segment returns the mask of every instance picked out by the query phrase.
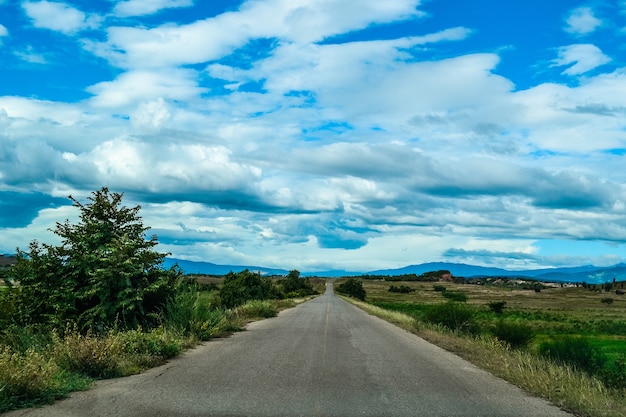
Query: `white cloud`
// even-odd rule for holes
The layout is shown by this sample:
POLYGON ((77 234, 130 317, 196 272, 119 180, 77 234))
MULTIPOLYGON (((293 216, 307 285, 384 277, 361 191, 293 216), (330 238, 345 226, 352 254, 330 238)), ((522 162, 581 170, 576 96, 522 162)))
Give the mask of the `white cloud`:
POLYGON ((597 47, 591 44, 575 44, 558 48, 558 58, 553 61, 553 66, 570 66, 561 73, 572 76, 583 74, 611 61, 611 58, 606 55, 597 47))
POLYGON ((119 109, 149 100, 156 100, 162 98, 176 100, 187 100, 191 99, 208 90, 198 86, 195 71, 180 69, 165 69, 159 72, 153 71, 135 71, 125 72, 112 81, 106 81, 90 86, 87 90, 95 96, 90 100, 95 107, 114 108, 119 109))
POLYGON ((113 10, 114 15, 122 17, 141 16, 154 14, 164 9, 173 8, 179 8, 192 6, 194 2, 193 0, 128 0, 124 1, 121 1, 117 3, 113 10))
POLYGON ((567 26, 564 28, 567 32, 579 35, 585 35, 593 32, 603 25, 603 21, 594 16, 593 11, 590 7, 580 7, 571 11, 566 20, 567 26))
POLYGON ((38 64, 46 64, 49 62, 44 55, 35 51, 33 46, 29 45, 22 50, 17 50, 12 53, 22 60, 29 63, 38 64))
POLYGON ((296 2, 286 0, 246 1, 237 12, 227 12, 211 18, 184 25, 166 25, 151 29, 120 27, 108 28, 108 41, 103 43, 91 42, 87 46, 90 50, 123 68, 141 68, 200 63, 223 57, 252 39, 263 38, 277 38, 292 42, 305 43, 318 41, 331 36, 364 28, 371 24, 388 22, 422 15, 416 9, 418 0, 390 0, 383 2, 372 0, 361 1, 357 8, 351 0, 340 0, 325 2, 306 0, 296 2))
POLYGON ((8 30, 4 25, 0 24, 0 38, 8 36, 9 34, 8 30))
POLYGON ((29 18, 31 18, 35 27, 58 31, 70 35, 85 29, 95 28, 99 25, 101 18, 95 15, 89 15, 65 3, 59 2, 50 2, 45 0, 36 2, 26 1, 21 4, 29 18))

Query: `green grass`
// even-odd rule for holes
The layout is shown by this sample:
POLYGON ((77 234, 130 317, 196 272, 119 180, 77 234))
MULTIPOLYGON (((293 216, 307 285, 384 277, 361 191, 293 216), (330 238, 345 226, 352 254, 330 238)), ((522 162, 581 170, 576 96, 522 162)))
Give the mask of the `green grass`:
POLYGON ((505 379, 578 415, 594 417, 607 416, 626 416, 626 298, 613 295, 614 302, 609 305, 600 301, 608 295, 603 292, 594 292, 581 288, 547 288, 538 293, 532 290, 500 286, 491 286, 445 283, 446 291, 437 291, 432 283, 402 282, 417 291, 407 294, 389 292, 388 287, 398 282, 364 281, 368 303, 354 303, 373 314, 384 318, 392 312, 396 315, 393 322, 448 350, 505 379), (569 365, 540 355, 539 347, 564 337, 579 338, 585 342, 583 347, 599 356, 602 369, 579 369, 575 364, 569 365), (455 331, 433 319, 428 313, 436 307, 450 302, 442 294, 449 291, 466 293, 467 301, 459 304, 473 309, 473 319, 479 329, 478 333, 455 331), (515 349, 493 336, 499 331, 506 338, 520 342, 515 349), (502 314, 496 313, 489 308, 489 303, 506 301, 502 314))

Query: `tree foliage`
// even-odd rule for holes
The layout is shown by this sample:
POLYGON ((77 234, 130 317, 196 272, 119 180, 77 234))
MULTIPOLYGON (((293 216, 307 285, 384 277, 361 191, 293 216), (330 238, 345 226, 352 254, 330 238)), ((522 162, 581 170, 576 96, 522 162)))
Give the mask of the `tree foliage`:
POLYGON ((162 264, 167 254, 158 252, 154 249, 158 242, 156 236, 145 238, 149 227, 145 227, 139 214, 140 206, 128 207, 122 205, 123 194, 112 193, 105 187, 90 196, 86 205, 70 196, 74 206, 80 210, 79 222, 73 225, 69 220, 57 224, 53 232, 61 238, 61 245, 55 246, 31 241, 28 252, 18 250, 17 262, 9 274, 11 281, 20 283, 10 291, 19 301, 20 310, 15 313, 18 320, 57 325, 68 322, 75 322, 84 328, 105 328, 112 325, 133 328, 140 326, 149 327, 156 324, 158 315, 176 290, 176 283, 182 274, 175 268, 164 270, 162 264))
POLYGON ((338 292, 360 300, 365 300, 366 295, 366 291, 363 287, 362 282, 354 278, 349 278, 349 279, 336 287, 338 292))
POLYGON ((287 297, 300 297, 317 294, 308 278, 301 278, 299 270, 293 270, 288 273, 285 279, 281 280, 280 283, 282 290, 287 297))
POLYGON ((230 272, 225 276, 224 283, 220 291, 220 297, 222 305, 227 308, 231 308, 243 304, 247 301, 252 300, 264 300, 278 297, 278 291, 274 286, 270 279, 265 279, 257 272, 252 272, 247 269, 238 273, 230 272))

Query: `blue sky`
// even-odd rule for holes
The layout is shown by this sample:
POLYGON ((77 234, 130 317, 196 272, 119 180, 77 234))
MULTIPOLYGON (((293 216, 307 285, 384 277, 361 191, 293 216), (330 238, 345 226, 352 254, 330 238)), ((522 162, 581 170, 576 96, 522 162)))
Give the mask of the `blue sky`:
POLYGON ((67 195, 82 199, 103 186, 124 194, 127 205, 141 204, 144 221, 159 238, 161 250, 183 259, 226 264, 250 264, 306 271, 333 269, 365 271, 433 261, 462 262, 515 269, 592 264, 600 266, 626 261, 626 1, 523 0, 499 1, 431 0, 297 0, 210 1, 178 0, 26 1, 0 0, 0 253, 10 253, 34 240, 56 244, 50 229, 58 221, 77 219, 67 195))

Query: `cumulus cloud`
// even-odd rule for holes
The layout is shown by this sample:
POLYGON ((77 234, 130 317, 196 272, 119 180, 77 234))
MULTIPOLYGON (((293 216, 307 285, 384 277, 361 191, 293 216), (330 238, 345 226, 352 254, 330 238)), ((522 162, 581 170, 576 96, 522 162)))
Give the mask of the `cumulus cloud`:
POLYGON ((35 27, 57 31, 70 35, 82 30, 95 28, 99 25, 100 19, 97 15, 89 15, 65 3, 59 2, 51 2, 43 0, 35 2, 29 1, 23 2, 22 5, 28 17, 32 20, 35 27))
POLYGON ((173 8, 178 8, 187 7, 193 5, 193 0, 127 0, 118 2, 115 6, 113 12, 116 16, 125 17, 150 15, 158 12, 164 9, 173 8))
POLYGON ((575 44, 573 45, 565 46, 558 49, 558 58, 553 61, 553 66, 568 66, 562 73, 572 76, 583 74, 592 70, 611 61, 611 58, 604 54, 597 46, 590 44, 575 44))
POLYGON ((566 25, 565 30, 570 33, 578 35, 584 35, 592 33, 602 26, 603 21, 594 16, 593 11, 590 7, 580 7, 571 11, 566 20, 566 25))
POLYGON ((223 57, 236 48, 244 45, 251 39, 272 37, 298 43, 309 43, 352 30, 360 29, 372 24, 413 17, 420 14, 416 9, 418 0, 391 0, 383 3, 373 0, 362 1, 357 8, 349 0, 340 0, 329 2, 320 2, 309 0, 296 3, 279 0, 271 0, 266 2, 250 1, 243 3, 238 11, 224 13, 215 17, 183 25, 168 25, 146 29, 142 28, 108 27, 108 41, 101 43, 93 42, 88 45, 93 52, 124 68, 140 68, 199 63, 223 57))
POLYGON ((177 100, 185 100, 193 98, 208 90, 197 85, 195 72, 183 69, 167 69, 162 71, 131 71, 123 73, 114 80, 102 82, 89 87, 87 90, 95 96, 90 100, 95 107, 121 108, 148 100, 168 99, 177 100))
POLYGON ((9 31, 8 30, 4 25, 0 24, 0 46, 2 43, 2 39, 3 37, 7 37, 9 35, 9 31))

